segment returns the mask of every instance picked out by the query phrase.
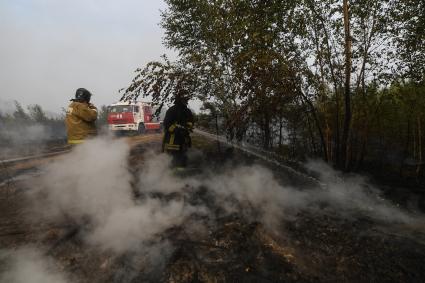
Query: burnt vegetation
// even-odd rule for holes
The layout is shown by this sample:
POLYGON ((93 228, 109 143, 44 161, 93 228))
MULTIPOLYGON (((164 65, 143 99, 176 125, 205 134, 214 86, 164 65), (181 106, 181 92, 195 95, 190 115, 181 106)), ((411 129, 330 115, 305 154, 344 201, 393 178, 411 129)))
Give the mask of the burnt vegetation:
POLYGON ((41 106, 37 104, 28 106, 26 110, 19 102, 15 101, 15 109, 7 111, 3 113, 0 110, 0 159, 6 159, 31 155, 47 151, 52 151, 56 147, 64 146, 66 135, 65 133, 64 118, 57 115, 49 115, 43 110, 41 106))
MULTIPOLYGON (((70 282, 368 282, 422 282, 424 277, 423 262, 425 258, 425 240, 423 228, 411 223, 403 223, 392 219, 380 220, 373 217, 373 211, 349 210, 335 206, 331 201, 319 200, 307 205, 284 208, 277 214, 273 226, 268 225, 261 219, 262 207, 248 200, 242 201, 235 194, 224 201, 211 187, 195 185, 189 181, 195 178, 203 179, 208 178, 205 171, 219 177, 232 168, 249 165, 260 161, 237 150, 233 150, 222 144, 219 152, 215 142, 196 136, 193 145, 202 150, 204 154, 192 155, 191 163, 196 169, 178 173, 178 178, 188 183, 174 192, 143 192, 138 189, 140 175, 148 165, 149 151, 153 148, 159 150, 158 142, 143 143, 133 147, 128 158, 128 165, 132 170, 132 187, 134 191, 133 202, 140 203, 147 199, 157 200, 165 206, 174 201, 181 201, 185 207, 205 207, 192 213, 183 222, 174 224, 148 238, 141 235, 140 241, 125 252, 116 253, 88 243, 87 237, 95 228, 96 223, 90 217, 78 218, 66 218, 61 221, 28 221, 34 212, 34 200, 42 201, 32 195, 32 182, 15 182, 13 192, 6 197, 2 189, 1 201, 0 244, 4 247, 18 247, 26 245, 41 247, 46 256, 55 260, 54 268, 69 274, 70 282), (233 207, 233 212, 226 210, 225 202, 233 207)), ((297 178, 287 179, 283 171, 272 167, 283 186, 302 186, 302 191, 311 192, 323 189, 297 178)), ((0 267, 4 272, 8 266, 8 258, 0 257, 0 267)), ((125 240, 128 234, 117 235, 125 240)), ((249 192, 249 188, 240 188, 243 196, 243 189, 249 192)))

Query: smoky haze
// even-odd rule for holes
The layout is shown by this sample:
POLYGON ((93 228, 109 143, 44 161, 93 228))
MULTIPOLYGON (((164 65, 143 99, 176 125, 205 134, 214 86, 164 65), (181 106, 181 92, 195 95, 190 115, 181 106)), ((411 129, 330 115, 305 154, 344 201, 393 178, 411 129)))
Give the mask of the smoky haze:
MULTIPOLYGON (((320 214, 323 210, 323 204, 335 209, 342 216, 349 217, 363 214, 380 221, 408 223, 419 221, 423 217, 417 218, 380 198, 375 189, 359 176, 344 178, 328 166, 320 162, 311 162, 307 165, 310 169, 321 173, 320 180, 326 185, 326 189, 305 189, 282 184, 268 168, 259 165, 229 166, 222 172, 206 172, 199 176, 178 178, 169 167, 170 159, 167 155, 149 153, 145 155, 143 168, 136 182, 129 170, 127 162, 130 148, 126 142, 108 137, 101 137, 90 141, 73 150, 72 154, 65 155, 45 168, 45 173, 35 185, 36 189, 30 197, 35 205, 34 211, 45 215, 39 215, 54 221, 62 221, 72 219, 79 225, 89 222, 90 228, 86 236, 87 243, 120 254, 139 247, 146 249, 158 235, 173 227, 182 225, 192 216, 203 216, 214 222, 216 215, 213 211, 219 208, 227 215, 237 213, 249 219, 258 221, 271 231, 279 230, 280 223, 286 218, 296 217, 297 213, 304 210, 310 210, 320 214), (198 196, 198 188, 207 188, 208 200, 194 203, 188 201, 193 196, 198 196), (160 199, 157 194, 166 195, 176 194, 180 197, 160 199), (133 196, 135 192, 142 197, 136 200, 133 196)), ((200 225, 196 223, 196 230, 200 225)))
POLYGON ((7 262, 7 268, 6 272, 0 274, 0 282, 15 283, 24 283, 28 282, 37 283, 69 283, 74 281, 69 278, 69 276, 61 272, 58 266, 49 258, 42 254, 37 248, 31 247, 26 247, 11 251, 0 251, 0 261, 4 261, 7 262))
POLYGON ((25 105, 40 104, 46 110, 58 113, 68 102, 78 87, 85 87, 94 93, 93 102, 98 105, 109 104, 119 99, 118 90, 128 85, 132 78, 134 70, 149 61, 158 59, 164 53, 171 54, 162 45, 163 32, 158 25, 160 18, 160 11, 166 8, 163 1, 137 0, 114 1, 110 0, 78 0, 74 1, 38 0, 29 1, 20 0, 16 1, 0 1, 0 36, 2 40, 0 47, 0 94, 2 101, 17 100, 25 105))
MULTIPOLYGON (((81 227, 81 237, 86 247, 118 256, 131 253, 140 255, 156 268, 163 266, 174 250, 172 239, 167 239, 167 232, 174 228, 181 229, 193 237, 205 235, 223 216, 239 215, 247 220, 260 223, 265 229, 274 234, 282 230, 282 223, 286 220, 297 217, 300 212, 326 213, 327 209, 343 218, 366 216, 382 223, 418 223, 423 227, 423 215, 414 215, 379 197, 379 193, 361 176, 344 177, 322 162, 312 161, 307 164, 308 169, 317 173, 325 188, 307 188, 285 185, 270 169, 258 164, 244 165, 224 165, 219 172, 205 170, 201 175, 178 177, 170 168, 170 157, 164 154, 146 153, 141 173, 133 174, 128 165, 130 147, 125 140, 104 136, 89 141, 74 149, 71 154, 64 155, 43 168, 44 174, 31 182, 32 190, 26 193, 33 206, 30 221, 37 223, 47 220, 51 223, 67 223, 81 227), (202 194, 201 188, 207 188, 202 194)), ((0 260, 11 262, 10 266, 0 277, 5 282, 27 282, 28 276, 39 279, 35 282, 72 282, 67 274, 58 272, 42 246, 35 250, 30 247, 15 251, 3 251, 0 260)))

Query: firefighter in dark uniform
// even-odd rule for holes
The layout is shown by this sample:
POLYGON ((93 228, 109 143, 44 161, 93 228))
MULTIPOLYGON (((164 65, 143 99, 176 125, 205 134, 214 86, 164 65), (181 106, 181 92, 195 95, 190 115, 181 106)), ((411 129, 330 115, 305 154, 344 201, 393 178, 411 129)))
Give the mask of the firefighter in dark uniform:
POLYGON ((182 95, 177 95, 175 98, 174 105, 167 110, 163 123, 164 130, 163 151, 173 155, 173 161, 172 166, 177 167, 187 167, 187 159, 186 152, 191 146, 191 142, 190 133, 193 129, 193 125, 194 121, 192 111, 187 107, 188 99, 182 95))
POLYGON ((71 99, 72 103, 68 107, 66 114, 65 125, 66 123, 68 143, 71 144, 79 144, 84 142, 88 138, 96 135, 97 131, 95 122, 97 118, 98 114, 97 109, 94 105, 90 103, 91 95, 92 95, 88 90, 83 88, 79 88, 76 92, 74 99, 71 99))

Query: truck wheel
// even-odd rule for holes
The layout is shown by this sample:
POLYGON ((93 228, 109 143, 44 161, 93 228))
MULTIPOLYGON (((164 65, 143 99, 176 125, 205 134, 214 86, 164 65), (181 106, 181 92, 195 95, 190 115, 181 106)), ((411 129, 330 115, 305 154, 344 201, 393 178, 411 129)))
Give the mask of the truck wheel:
POLYGON ((138 129, 138 134, 141 135, 145 133, 145 126, 143 124, 139 124, 138 129))

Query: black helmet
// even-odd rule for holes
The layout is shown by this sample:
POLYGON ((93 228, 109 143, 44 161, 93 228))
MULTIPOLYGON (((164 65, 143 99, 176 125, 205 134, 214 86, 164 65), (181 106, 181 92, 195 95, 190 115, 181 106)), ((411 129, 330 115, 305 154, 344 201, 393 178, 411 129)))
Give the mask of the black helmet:
POLYGON ((87 89, 83 88, 80 88, 76 90, 75 99, 71 99, 74 101, 83 102, 90 102, 90 100, 92 95, 87 89))
POLYGON ((188 96, 187 96, 185 91, 179 91, 174 97, 174 103, 177 104, 182 104, 186 105, 188 104, 188 100, 189 100, 188 96))

